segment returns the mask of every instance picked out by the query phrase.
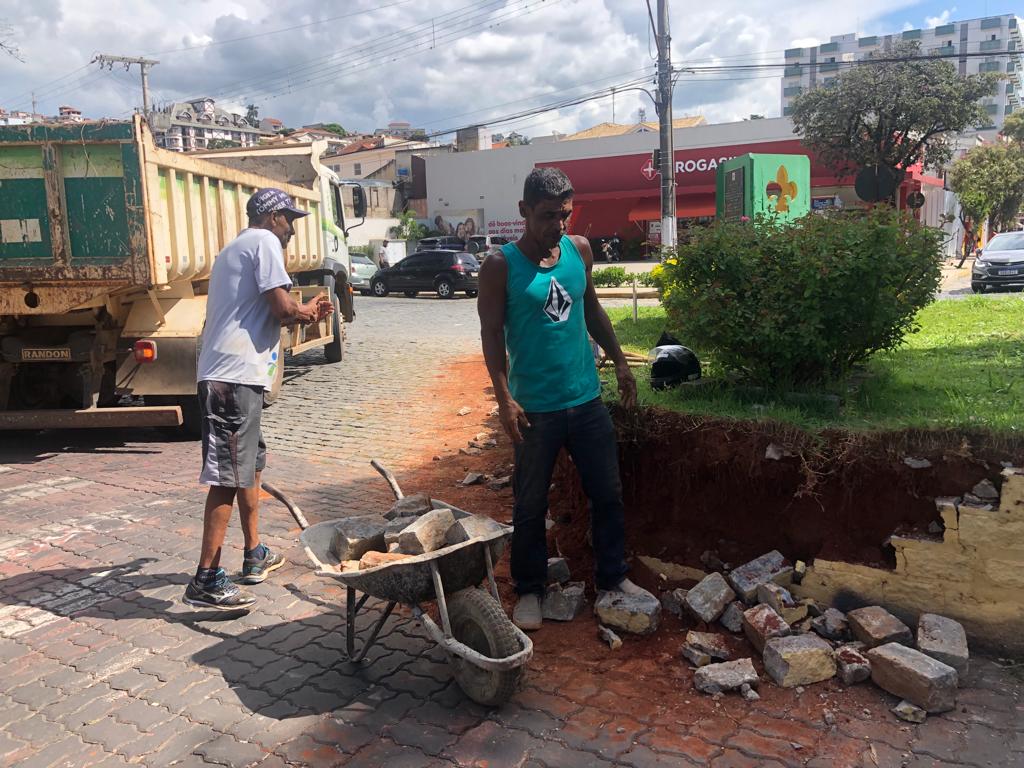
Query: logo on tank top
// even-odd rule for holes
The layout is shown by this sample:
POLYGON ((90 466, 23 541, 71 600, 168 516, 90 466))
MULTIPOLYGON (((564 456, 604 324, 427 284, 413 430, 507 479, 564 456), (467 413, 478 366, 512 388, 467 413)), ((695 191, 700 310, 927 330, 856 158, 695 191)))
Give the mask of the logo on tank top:
POLYGON ((549 290, 543 309, 545 313, 553 322, 558 323, 566 321, 568 319, 573 302, 569 294, 553 275, 550 279, 549 290))

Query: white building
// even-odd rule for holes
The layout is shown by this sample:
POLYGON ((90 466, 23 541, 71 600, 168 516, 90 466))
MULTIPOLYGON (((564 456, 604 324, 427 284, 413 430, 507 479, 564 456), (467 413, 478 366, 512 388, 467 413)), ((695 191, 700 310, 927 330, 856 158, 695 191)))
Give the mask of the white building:
POLYGON ((950 23, 925 30, 915 29, 889 35, 858 37, 855 33, 833 36, 829 42, 814 47, 789 49, 785 52, 786 66, 782 83, 781 103, 783 116, 791 115, 793 99, 802 92, 828 83, 837 76, 843 63, 862 59, 872 52, 886 49, 899 40, 919 40, 922 54, 956 56, 948 59, 956 65, 960 73, 999 72, 1007 76, 998 84, 996 93, 981 100, 993 127, 1001 128, 1005 116, 1021 108, 1022 80, 1024 65, 1024 45, 1021 34, 1021 21, 1013 13, 950 23))
POLYGON ((224 142, 226 146, 236 146, 245 147, 257 145, 263 137, 271 135, 248 121, 244 115, 234 113, 216 106, 213 98, 201 98, 190 101, 175 103, 162 110, 150 112, 147 117, 158 146, 177 151, 188 151, 214 148, 218 142, 224 142))

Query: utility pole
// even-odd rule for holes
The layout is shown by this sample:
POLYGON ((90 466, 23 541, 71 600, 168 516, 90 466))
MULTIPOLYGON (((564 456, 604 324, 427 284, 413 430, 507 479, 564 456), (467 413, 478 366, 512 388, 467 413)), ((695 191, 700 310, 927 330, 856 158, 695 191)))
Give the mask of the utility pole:
POLYGON ((112 69, 114 63, 120 63, 125 65, 125 69, 128 71, 133 63, 139 65, 141 73, 143 108, 143 113, 148 114, 150 110, 150 106, 148 84, 148 68, 159 63, 159 61, 136 57, 130 57, 106 55, 101 54, 94 57, 94 62, 98 62, 102 69, 105 65, 108 69, 112 69))
POLYGON ((662 223, 661 242, 663 247, 674 249, 677 243, 676 232, 676 218, 675 169, 673 135, 672 93, 673 89, 670 44, 668 0, 658 0, 657 40, 658 48, 658 106, 660 140, 659 147, 661 186, 661 217, 662 223))

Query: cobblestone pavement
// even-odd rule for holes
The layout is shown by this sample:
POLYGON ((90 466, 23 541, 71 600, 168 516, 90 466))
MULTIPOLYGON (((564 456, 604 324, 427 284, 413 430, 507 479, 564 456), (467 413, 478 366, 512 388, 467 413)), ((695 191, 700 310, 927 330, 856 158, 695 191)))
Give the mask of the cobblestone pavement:
MULTIPOLYGON (((835 684, 813 687, 800 696, 765 686, 762 701, 752 704, 731 697, 719 702, 695 694, 687 678, 671 696, 652 696, 647 682, 667 678, 667 658, 593 664, 562 643, 541 641, 522 694, 500 712, 469 704, 450 679, 445 660, 407 615, 392 616, 367 662, 357 667, 344 661, 342 589, 310 573, 294 541, 297 530, 278 505, 264 505, 263 537, 290 556, 280 576, 254 588, 261 603, 242 617, 209 616, 187 610, 179 601, 197 554, 204 489, 197 485, 198 446, 152 431, 102 431, 2 437, 0 462, 0 766, 286 766, 548 766, 867 766, 1024 765, 1024 709, 1020 680, 990 661, 977 660, 961 696, 962 708, 917 727, 898 722, 887 711, 893 702, 866 686, 845 693, 835 684), (836 713, 831 729, 821 718, 826 705, 836 713)), ((317 351, 290 362, 283 398, 265 415, 270 454, 266 477, 291 492, 311 518, 339 516, 387 502, 382 482, 365 464, 376 455, 400 471, 415 464, 439 441, 433 422, 461 405, 431 397, 432 380, 453 376, 453 361, 478 349, 472 301, 364 300, 342 365, 326 365, 317 351)), ((237 566, 241 537, 233 524, 225 563, 237 566)), ((381 608, 371 602, 363 627, 381 608)))

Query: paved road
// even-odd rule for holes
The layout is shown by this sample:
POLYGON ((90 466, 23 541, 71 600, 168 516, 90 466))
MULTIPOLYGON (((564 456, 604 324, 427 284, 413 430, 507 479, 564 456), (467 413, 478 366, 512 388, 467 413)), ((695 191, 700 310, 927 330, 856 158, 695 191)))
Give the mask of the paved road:
MULTIPOLYGON (((451 681, 445 660, 406 616, 389 618, 381 644, 359 668, 344 662, 340 588, 310 573, 293 543, 295 528, 279 509, 264 508, 264 537, 293 558, 278 578, 258 587, 259 609, 243 617, 217 621, 188 612, 178 601, 196 558, 204 490, 196 484, 197 446, 153 431, 54 432, 0 444, 0 766, 286 766, 548 766, 861 766, 1021 765, 1024 761, 1024 711, 1019 682, 989 662, 979 660, 962 694, 964 709, 913 728, 892 719, 885 699, 870 689, 811 688, 803 697, 769 688, 755 707, 732 697, 720 703, 694 694, 686 681, 676 694, 651 700, 643 680, 664 678, 666 660, 581 662, 577 649, 554 643, 534 660, 528 684, 514 704, 496 713, 469 704, 451 681), (837 726, 823 725, 821 709, 827 705, 836 711, 837 726)), ((437 402, 430 387, 436 377, 451 377, 453 359, 478 349, 472 300, 400 299, 362 300, 345 362, 331 367, 314 351, 289 365, 283 399, 266 414, 270 459, 267 476, 294 494, 311 518, 347 514, 387 500, 380 483, 365 467, 372 455, 400 467, 416 462, 439 438, 431 425, 458 404, 437 402)), ((240 536, 231 528, 229 564, 237 564, 240 536)))

